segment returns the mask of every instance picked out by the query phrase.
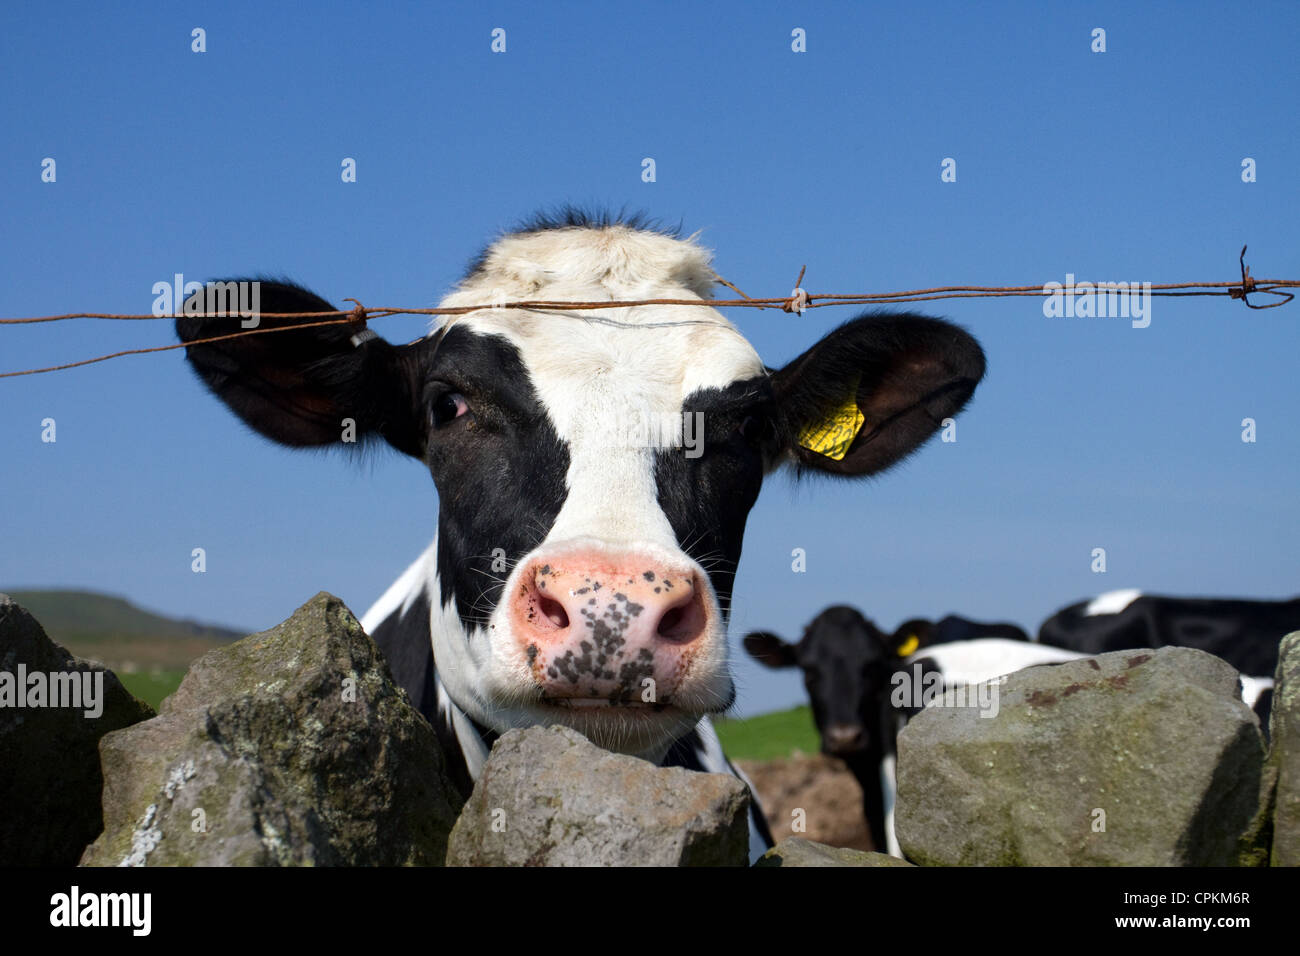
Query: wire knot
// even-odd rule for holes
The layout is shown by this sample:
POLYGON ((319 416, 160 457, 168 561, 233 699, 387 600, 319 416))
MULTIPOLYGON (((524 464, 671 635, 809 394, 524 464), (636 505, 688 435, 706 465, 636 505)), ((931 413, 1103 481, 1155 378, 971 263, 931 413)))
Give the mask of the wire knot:
POLYGON ((1262 288, 1258 287, 1255 278, 1250 275, 1250 268, 1244 265, 1244 256, 1247 248, 1244 244, 1239 257, 1242 282, 1241 286, 1229 288, 1228 293, 1231 299, 1239 299, 1251 309, 1264 309, 1271 308, 1286 304, 1294 299, 1294 294, 1278 290, 1275 285, 1262 288), (1257 305, 1250 302, 1247 296, 1255 292, 1279 297, 1280 301, 1274 302, 1264 305, 1257 305))
POLYGON ((364 308, 358 300, 354 298, 348 297, 343 300, 353 302, 355 306, 348 314, 348 320, 351 325, 361 328, 365 328, 368 310, 364 308))
POLYGON ((801 269, 790 297, 782 305, 783 312, 794 313, 801 315, 809 306, 809 295, 802 287, 802 282, 806 269, 806 263, 801 269))
POLYGON ((343 300, 353 302, 355 306, 348 314, 348 322, 354 333, 351 337, 351 342, 354 347, 359 347, 369 341, 380 337, 375 332, 367 327, 366 322, 368 311, 357 299, 349 297, 343 300))
POLYGON ((1256 291, 1256 281, 1250 274, 1250 268, 1244 265, 1244 255, 1248 246, 1243 245, 1239 258, 1239 263, 1241 271, 1242 285, 1238 288, 1234 287, 1229 290, 1230 297, 1234 299, 1242 299, 1249 306, 1249 302, 1246 298, 1249 293, 1256 291))

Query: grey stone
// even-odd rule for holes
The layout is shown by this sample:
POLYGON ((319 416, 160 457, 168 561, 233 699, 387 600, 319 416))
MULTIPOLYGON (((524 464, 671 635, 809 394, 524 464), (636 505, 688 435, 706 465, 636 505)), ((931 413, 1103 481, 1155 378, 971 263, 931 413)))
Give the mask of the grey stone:
MULTIPOLYGON (((103 785, 97 745, 103 735, 154 716, 151 707, 133 697, 110 669, 75 657, 47 637, 37 620, 6 595, 0 594, 0 673, 14 697, 10 701, 0 697, 0 865, 73 865, 102 829, 100 796, 103 785), (88 674, 92 695, 98 683, 102 711, 96 716, 86 716, 87 707, 51 707, 48 693, 43 707, 16 707, 17 695, 29 689, 18 685, 20 666, 27 677, 39 673, 47 684, 49 674, 74 675, 82 690, 88 674)), ((57 683, 70 690, 70 683, 61 677, 57 683)))
POLYGON ((1269 760, 1270 768, 1276 776, 1276 790, 1273 823, 1271 862, 1274 866, 1300 866, 1300 631, 1283 637, 1280 647, 1270 725, 1272 745, 1269 760))
POLYGON ((1232 865, 1261 863, 1261 843, 1266 837, 1263 737, 1253 713, 1239 700, 1237 673, 1228 663, 1198 650, 1168 647, 1155 650, 1118 652, 1053 666, 1034 667, 1012 674, 999 685, 997 716, 983 717, 978 707, 929 706, 899 735, 896 831, 905 856, 921 865, 1232 865))
POLYGON ((276 627, 200 657, 155 719, 106 736, 100 746, 104 775, 104 834, 84 853, 84 865, 371 865, 442 864, 448 835, 462 801, 447 776, 435 732, 393 682, 381 654, 340 600, 322 592, 276 627))
POLYGON ((914 865, 906 861, 883 853, 833 847, 801 838, 787 838, 776 845, 755 863, 755 867, 886 867, 897 866, 908 867, 914 865))
POLYGON ((572 729, 557 726, 511 730, 497 740, 450 839, 447 865, 618 866, 745 865, 748 858, 748 790, 740 780, 728 775, 698 773, 679 768, 661 768, 643 760, 602 750, 572 729))

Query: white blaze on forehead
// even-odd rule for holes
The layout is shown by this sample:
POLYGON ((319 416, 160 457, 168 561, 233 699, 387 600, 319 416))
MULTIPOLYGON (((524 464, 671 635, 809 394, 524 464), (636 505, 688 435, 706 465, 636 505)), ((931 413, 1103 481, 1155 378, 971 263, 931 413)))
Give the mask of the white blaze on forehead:
MULTIPOLYGON (((675 535, 657 502, 653 470, 657 440, 680 448, 680 434, 667 424, 680 419, 684 400, 694 392, 764 375, 764 367, 753 347, 715 310, 705 306, 643 306, 583 312, 496 310, 471 313, 454 321, 473 333, 500 335, 515 345, 558 435, 569 447, 568 497, 548 540, 556 541, 578 536, 676 547, 675 535)), ((591 301, 659 298, 692 299, 710 296, 714 280, 709 252, 691 241, 616 226, 601 228, 568 228, 505 237, 488 250, 483 267, 443 301, 444 307, 533 299, 591 301)))

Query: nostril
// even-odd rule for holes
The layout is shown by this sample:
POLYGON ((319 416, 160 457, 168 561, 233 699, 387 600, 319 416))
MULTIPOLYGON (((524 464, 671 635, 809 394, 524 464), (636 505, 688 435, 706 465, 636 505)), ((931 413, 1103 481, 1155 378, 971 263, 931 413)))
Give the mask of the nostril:
POLYGON ((699 637, 704 629, 706 617, 699 592, 693 589, 690 595, 674 606, 666 610, 660 618, 656 628, 657 636, 667 641, 684 644, 692 641, 699 637))
POLYGON ((538 594, 538 607, 541 613, 557 628, 565 628, 569 626, 569 618, 566 611, 561 603, 545 595, 538 594))
POLYGON ((664 615, 659 624, 657 630, 659 635, 667 637, 679 626, 684 612, 679 608, 672 608, 664 615))

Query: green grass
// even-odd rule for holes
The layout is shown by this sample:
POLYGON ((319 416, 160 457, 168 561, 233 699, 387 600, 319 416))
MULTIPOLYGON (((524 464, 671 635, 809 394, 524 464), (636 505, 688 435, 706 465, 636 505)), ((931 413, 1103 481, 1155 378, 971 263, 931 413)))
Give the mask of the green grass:
POLYGON ((179 686, 186 672, 181 671, 161 671, 155 672, 117 673, 124 686, 132 695, 158 709, 163 699, 173 693, 179 686))
POLYGON ((767 760, 789 756, 796 750, 811 754, 817 753, 820 747, 820 739, 809 707, 805 705, 788 710, 759 715, 745 720, 715 719, 714 724, 724 751, 730 759, 755 760, 767 760))

